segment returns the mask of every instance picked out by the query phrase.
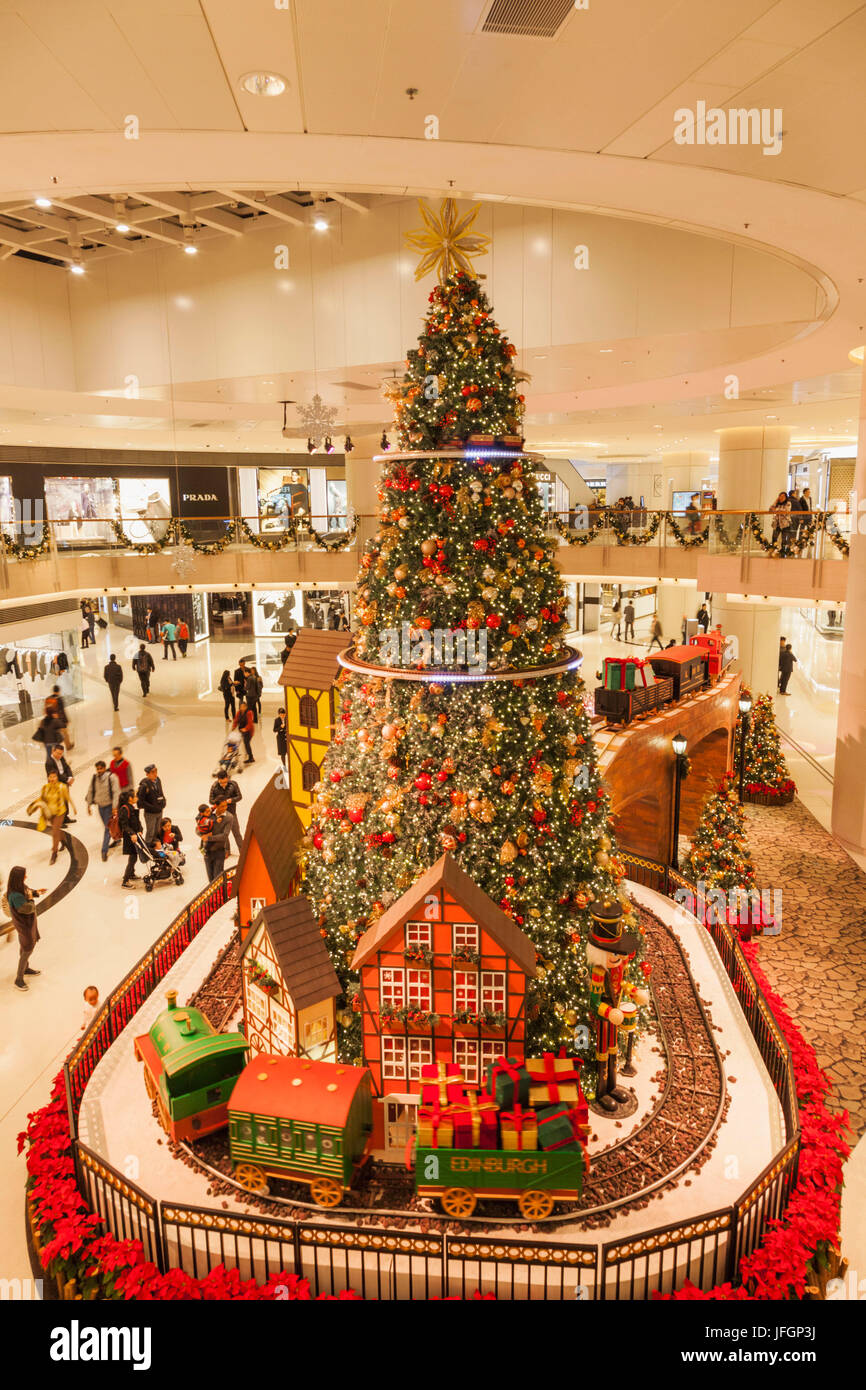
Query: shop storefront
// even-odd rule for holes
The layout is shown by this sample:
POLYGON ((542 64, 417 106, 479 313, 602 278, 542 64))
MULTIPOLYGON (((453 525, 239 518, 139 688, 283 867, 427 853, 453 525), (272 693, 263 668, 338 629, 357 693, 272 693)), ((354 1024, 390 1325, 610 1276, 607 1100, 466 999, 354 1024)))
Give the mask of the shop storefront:
POLYGON ((209 632, 206 596, 199 593, 170 593, 150 595, 135 595, 131 596, 132 629, 135 637, 143 641, 148 641, 148 630, 156 639, 159 627, 163 623, 169 621, 176 625, 185 621, 190 633, 190 640, 194 643, 209 637, 209 632))
MULTIPOLYGON (((76 627, 64 627, 57 631, 16 637, 9 641, 10 628, 0 627, 0 722, 4 727, 31 719, 40 719, 44 711, 44 703, 56 684, 67 706, 71 706, 83 699, 83 683, 79 655, 79 633, 76 627)), ((71 615, 66 615, 66 622, 72 622, 71 615)))
POLYGON ((285 531, 290 524, 312 527, 315 531, 338 531, 346 528, 348 511, 345 460, 342 455, 331 455, 326 464, 307 465, 295 461, 297 455, 277 466, 240 468, 238 472, 240 511, 254 532, 265 533, 285 531))

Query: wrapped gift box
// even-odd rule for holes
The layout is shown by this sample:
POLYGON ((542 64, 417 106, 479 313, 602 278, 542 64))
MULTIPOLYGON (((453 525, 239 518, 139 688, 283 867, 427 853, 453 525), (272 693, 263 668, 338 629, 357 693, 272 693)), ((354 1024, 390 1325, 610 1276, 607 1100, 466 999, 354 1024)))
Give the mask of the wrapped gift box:
POLYGON ((570 1107, 566 1105, 547 1106, 537 1111, 539 1147, 544 1150, 552 1150, 579 1147, 579 1141, 575 1136, 575 1130, 570 1107))
POLYGON ((498 1134, 497 1129, 498 1107, 493 1097, 484 1094, 478 1095, 470 1091, 463 1100, 449 1107, 454 1122, 454 1148, 471 1148, 476 1147, 497 1149, 498 1134))
POLYGON ((576 1103, 580 1095, 578 1064, 574 1060, 547 1052, 541 1058, 527 1059, 526 1066, 530 1079, 529 1103, 533 1106, 548 1106, 563 1102, 576 1103))
POLYGON ((516 1104, 528 1104, 530 1080, 526 1068, 520 1060, 515 1058, 498 1058, 495 1062, 488 1064, 485 1074, 485 1088, 501 1109, 509 1108, 516 1104))
POLYGON ((419 1106, 416 1136, 416 1143, 419 1148, 433 1148, 454 1147, 454 1122, 451 1106, 442 1107, 437 1102, 431 1106, 419 1106))
POLYGON ((635 690, 635 662, 633 658, 605 658, 604 669, 604 685, 606 689, 616 691, 635 690))
POLYGON ((536 1150, 538 1146, 538 1117, 534 1110, 515 1105, 510 1111, 502 1112, 500 1117, 503 1150, 536 1150))
POLYGON ((461 1071, 455 1063, 425 1063, 421 1068, 421 1104, 429 1106, 437 1104, 443 1107, 464 1099, 464 1081, 461 1071))

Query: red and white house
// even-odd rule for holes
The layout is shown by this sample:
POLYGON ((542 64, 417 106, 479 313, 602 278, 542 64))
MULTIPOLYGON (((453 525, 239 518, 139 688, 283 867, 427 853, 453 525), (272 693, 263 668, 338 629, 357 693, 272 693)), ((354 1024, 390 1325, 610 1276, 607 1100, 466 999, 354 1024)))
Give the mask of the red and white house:
POLYGON ((524 1052, 526 979, 536 974, 536 949, 512 919, 489 898, 447 853, 371 926, 358 942, 351 968, 359 972, 364 1061, 372 1075, 374 1095, 394 1099, 386 1115, 385 1145, 400 1147, 392 1127, 401 1116, 411 1124, 420 1089, 421 1066, 434 1062, 455 1062, 469 1087, 483 1084, 485 1067, 499 1056, 524 1052))

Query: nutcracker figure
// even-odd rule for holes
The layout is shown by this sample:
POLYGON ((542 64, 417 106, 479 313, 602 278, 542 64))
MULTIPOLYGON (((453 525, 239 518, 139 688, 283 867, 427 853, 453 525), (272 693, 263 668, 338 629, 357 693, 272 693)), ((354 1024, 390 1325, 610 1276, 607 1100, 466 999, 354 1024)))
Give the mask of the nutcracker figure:
POLYGON ((637 1008, 648 1003, 648 992, 627 982, 624 977, 626 966, 638 950, 639 942, 633 934, 623 932, 621 903, 615 901, 593 906, 590 938, 586 947, 586 958, 591 971, 590 998, 596 1021, 597 1104, 610 1114, 632 1099, 631 1093, 617 1084, 618 1042, 620 1030, 629 1035, 637 1024, 637 1008))

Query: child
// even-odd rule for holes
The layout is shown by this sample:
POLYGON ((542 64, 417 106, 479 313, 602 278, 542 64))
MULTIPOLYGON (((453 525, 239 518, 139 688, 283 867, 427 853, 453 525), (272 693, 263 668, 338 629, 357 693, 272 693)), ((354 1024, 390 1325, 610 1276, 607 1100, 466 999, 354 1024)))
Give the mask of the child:
POLYGON ((91 985, 85 988, 83 992, 83 997, 85 1001, 80 1032, 85 1032, 94 1017, 99 1007, 99 993, 96 986, 91 985))

